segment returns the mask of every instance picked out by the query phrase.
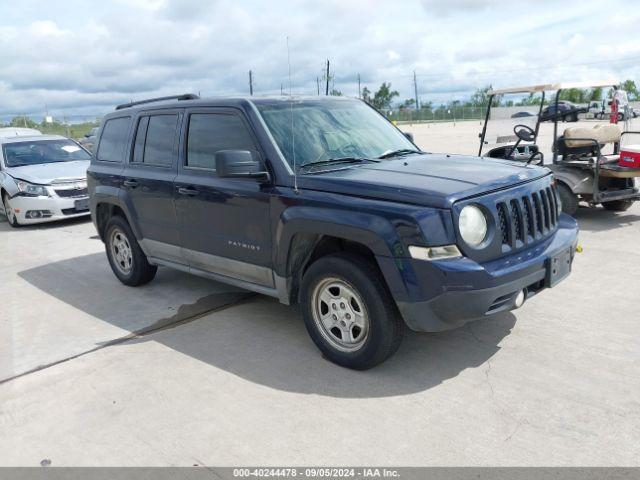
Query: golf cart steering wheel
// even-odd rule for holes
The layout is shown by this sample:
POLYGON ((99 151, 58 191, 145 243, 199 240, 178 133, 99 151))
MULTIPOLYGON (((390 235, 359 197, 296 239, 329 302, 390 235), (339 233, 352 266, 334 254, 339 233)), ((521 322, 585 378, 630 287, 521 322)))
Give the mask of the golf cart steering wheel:
POLYGON ((537 159, 537 160, 536 164, 540 165, 544 165, 544 156, 542 152, 536 151, 538 152, 533 153, 530 157, 526 164, 528 165, 532 163, 537 159))
POLYGON ((531 142, 535 140, 535 132, 530 126, 519 124, 514 127, 513 131, 518 139, 505 157, 507 159, 511 159, 514 154, 518 151, 518 147, 521 141, 531 142))
POLYGON ((513 130, 515 135, 522 141, 531 142, 535 140, 535 131, 530 127, 526 125, 520 124, 515 126, 513 130))

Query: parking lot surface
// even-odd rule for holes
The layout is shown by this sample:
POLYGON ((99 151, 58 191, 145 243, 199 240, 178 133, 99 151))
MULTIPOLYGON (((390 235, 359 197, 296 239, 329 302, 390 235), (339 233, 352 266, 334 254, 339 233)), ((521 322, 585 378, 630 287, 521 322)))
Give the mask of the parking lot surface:
MULTIPOLYGON (((640 466, 640 351, 638 344, 640 265, 640 203, 618 215, 599 208, 582 208, 578 215, 584 253, 577 255, 573 273, 566 281, 527 302, 521 309, 448 332, 433 334, 408 333, 398 353, 383 365, 366 372, 349 371, 323 359, 308 336, 297 311, 272 299, 162 268, 154 282, 136 289, 122 286, 111 272, 92 224, 85 220, 14 230, 0 220, 0 283, 3 290, 0 329, 0 464, 36 466, 45 458, 54 466, 277 465, 521 465, 640 466)), ((473 153, 479 125, 461 126, 412 126, 417 142, 426 150, 445 151, 442 131, 473 153)))

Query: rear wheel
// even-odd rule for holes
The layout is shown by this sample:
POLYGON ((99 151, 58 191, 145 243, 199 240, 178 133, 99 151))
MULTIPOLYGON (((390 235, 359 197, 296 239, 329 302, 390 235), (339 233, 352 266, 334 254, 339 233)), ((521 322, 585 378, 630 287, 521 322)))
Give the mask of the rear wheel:
POLYGON ((304 319, 306 327, 315 344, 329 360, 345 367, 360 370, 368 369, 384 361, 395 353, 399 346, 403 335, 404 325, 393 300, 380 274, 373 264, 365 258, 352 254, 340 253, 323 257, 312 264, 304 275, 301 286, 301 300, 304 319))
POLYGON ((149 264, 145 255, 141 249, 129 225, 125 219, 120 216, 114 216, 108 221, 105 232, 105 244, 107 256, 112 270, 117 277, 123 284, 131 286, 137 286, 145 284, 151 281, 155 276, 157 271, 157 267, 149 264))
POLYGON ((633 200, 616 200, 602 203, 602 206, 606 209, 610 211, 618 212, 622 212, 627 210, 634 204, 633 200))
POLYGON ((569 121, 572 122, 577 122, 578 120, 578 115, 577 113, 573 113, 569 118, 569 121))
POLYGON ((20 226, 15 212, 13 208, 8 194, 6 193, 2 197, 5 215, 10 226, 16 228, 20 226))
POLYGON ((558 194, 559 194, 562 206, 562 211, 570 216, 574 216, 578 210, 579 202, 577 195, 574 194, 568 186, 562 183, 558 183, 558 194))

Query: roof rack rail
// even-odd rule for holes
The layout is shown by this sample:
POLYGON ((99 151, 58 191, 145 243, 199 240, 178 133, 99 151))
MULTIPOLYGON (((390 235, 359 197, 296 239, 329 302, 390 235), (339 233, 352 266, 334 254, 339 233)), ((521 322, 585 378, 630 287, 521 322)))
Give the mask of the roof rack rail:
POLYGON ((168 100, 191 100, 201 98, 197 95, 192 93, 187 93, 185 94, 153 98, 132 102, 127 103, 116 106, 115 110, 118 110, 138 105, 168 100))

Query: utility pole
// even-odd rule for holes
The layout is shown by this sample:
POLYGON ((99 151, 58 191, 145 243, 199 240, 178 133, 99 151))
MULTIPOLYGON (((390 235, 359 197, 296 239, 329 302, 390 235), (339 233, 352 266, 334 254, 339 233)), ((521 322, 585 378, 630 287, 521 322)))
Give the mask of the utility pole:
POLYGON ((281 96, 284 95, 283 90, 283 85, 281 82, 281 89, 280 87, 281 95, 281 96))
POLYGON ((361 82, 360 75, 358 72, 357 76, 358 84, 358 98, 361 98, 361 82))
POLYGON ((415 106, 417 112, 420 108, 418 96, 417 80, 415 70, 414 71, 414 84, 415 102, 415 106))
POLYGON ((249 86, 250 94, 252 97, 253 93, 253 81, 252 72, 253 71, 249 70, 249 86))
POLYGON ((327 60, 326 75, 326 82, 325 95, 328 96, 329 94, 329 89, 330 69, 330 64, 329 60, 327 60))
POLYGON ((320 89, 319 78, 317 75, 316 79, 317 87, 317 94, 319 97, 320 93, 320 89))

